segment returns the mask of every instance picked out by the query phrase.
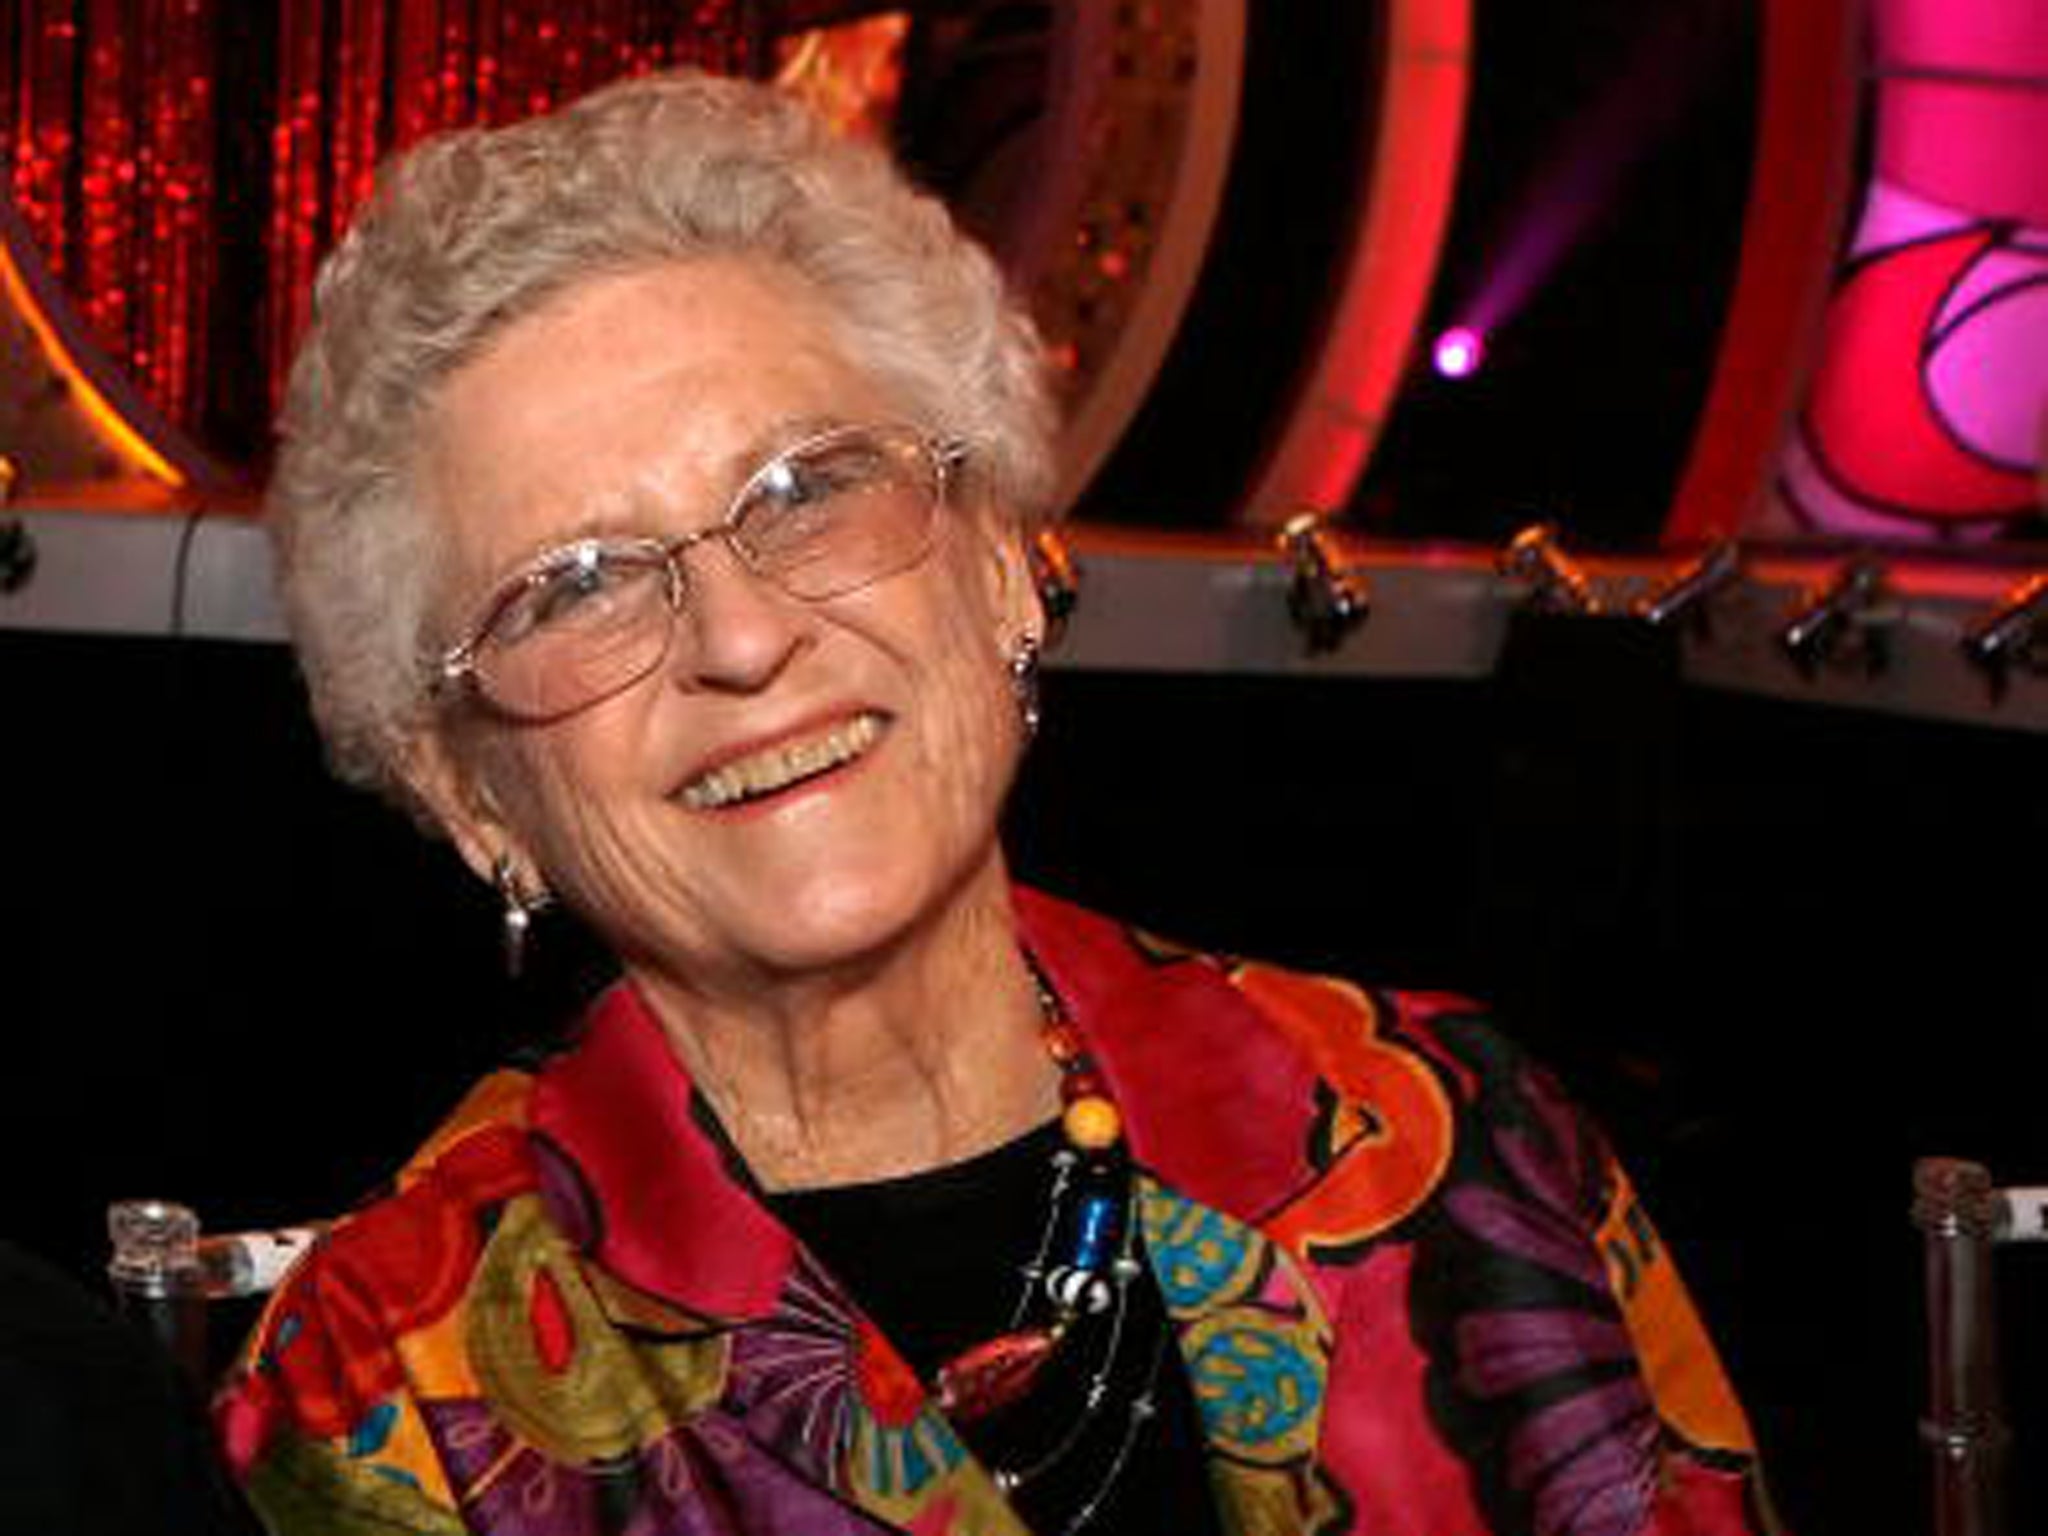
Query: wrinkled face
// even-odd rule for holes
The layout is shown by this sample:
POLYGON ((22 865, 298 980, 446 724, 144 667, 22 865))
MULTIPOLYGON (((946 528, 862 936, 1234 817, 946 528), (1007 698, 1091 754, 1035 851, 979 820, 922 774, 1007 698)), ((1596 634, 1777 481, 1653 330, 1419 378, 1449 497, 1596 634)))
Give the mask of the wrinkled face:
MULTIPOLYGON (((414 780, 479 873, 503 853, 579 911, 629 963, 699 986, 854 965, 915 931, 955 899, 1001 887, 994 823, 1020 744, 1004 656, 1038 616, 1015 533, 968 495, 941 509, 939 535, 923 561, 856 591, 806 603, 753 576, 720 541, 704 541, 684 555, 688 593, 663 665, 633 686, 561 719, 525 725, 465 711, 419 749, 414 780)), ((674 538, 717 522, 740 485, 766 456, 822 426, 904 422, 906 412, 840 354, 820 302, 803 281, 777 268, 718 258, 593 278, 515 322, 440 388, 424 432, 418 478, 424 500, 444 521, 448 553, 435 612, 441 639, 452 642, 511 574, 554 546, 595 534, 674 538)))

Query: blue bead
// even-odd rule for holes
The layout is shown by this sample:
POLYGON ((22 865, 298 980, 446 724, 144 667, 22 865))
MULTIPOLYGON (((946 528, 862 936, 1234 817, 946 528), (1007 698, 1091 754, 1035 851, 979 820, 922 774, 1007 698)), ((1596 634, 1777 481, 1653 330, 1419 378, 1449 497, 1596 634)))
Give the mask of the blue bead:
POLYGON ((1073 1261, 1076 1267, 1091 1270, 1101 1268, 1107 1256, 1107 1250, 1115 1235, 1118 1202, 1114 1197, 1103 1194, 1091 1194, 1082 1199, 1079 1209, 1073 1261))

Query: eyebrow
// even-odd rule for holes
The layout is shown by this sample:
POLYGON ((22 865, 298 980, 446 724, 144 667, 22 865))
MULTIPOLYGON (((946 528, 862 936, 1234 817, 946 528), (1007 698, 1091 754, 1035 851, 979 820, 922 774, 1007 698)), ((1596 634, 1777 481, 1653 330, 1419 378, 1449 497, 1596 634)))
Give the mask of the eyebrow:
MULTIPOLYGON (((595 540, 630 539, 664 542, 673 535, 652 529, 644 511, 644 501, 629 492, 605 500, 515 559, 489 582, 476 610, 487 608, 505 589, 576 545, 595 540)), ((837 413, 809 412, 773 421, 726 457, 721 475, 726 487, 719 511, 721 518, 745 483, 776 456, 810 438, 854 425, 853 419, 837 413)))
POLYGON ((807 413, 803 415, 779 419, 749 440, 747 444, 728 457, 725 477, 729 485, 728 500, 771 459, 808 439, 854 425, 852 419, 833 413, 807 413))

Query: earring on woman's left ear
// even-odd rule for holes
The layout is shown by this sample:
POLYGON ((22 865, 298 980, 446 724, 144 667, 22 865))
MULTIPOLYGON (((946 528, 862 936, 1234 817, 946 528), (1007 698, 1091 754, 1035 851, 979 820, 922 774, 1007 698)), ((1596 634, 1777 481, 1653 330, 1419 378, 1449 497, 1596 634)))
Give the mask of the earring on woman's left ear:
POLYGON ((501 939, 507 977, 516 981, 523 973, 533 915, 547 906, 551 899, 546 890, 528 891, 522 887, 514 860, 509 853, 501 853, 494 862, 491 879, 501 901, 501 939))
POLYGON ((1053 528, 1045 527, 1033 534, 1026 552, 1027 562, 1045 624, 1044 645, 1057 647, 1079 600, 1082 570, 1065 541, 1053 528))
POLYGON ((1041 648, 1036 636, 1026 633, 1018 637, 1008 657, 1008 672, 1022 732, 1026 741, 1035 735, 1041 721, 1040 689, 1041 648))

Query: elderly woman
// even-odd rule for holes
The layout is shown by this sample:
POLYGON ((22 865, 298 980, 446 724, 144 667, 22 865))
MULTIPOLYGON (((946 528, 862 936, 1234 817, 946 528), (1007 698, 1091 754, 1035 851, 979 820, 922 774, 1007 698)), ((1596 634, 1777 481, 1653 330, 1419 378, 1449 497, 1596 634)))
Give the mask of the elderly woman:
POLYGON ((288 604, 315 707, 340 770, 413 808, 496 890, 514 955, 537 906, 570 907, 615 949, 623 974, 553 1057, 485 1080, 383 1196, 335 1226, 276 1299, 220 1413, 232 1460, 276 1530, 697 1533, 1732 1532, 1766 1523, 1742 1420, 1652 1229, 1595 1133, 1504 1042, 1451 1000, 1394 996, 1178 951, 1009 883, 997 813, 1033 724, 1041 615, 1023 548, 1049 499, 1051 419, 1037 344, 986 257, 871 149, 838 141, 763 87, 678 76, 615 86, 551 118, 433 141, 396 167, 321 279, 318 319, 294 375, 273 505, 288 604))

